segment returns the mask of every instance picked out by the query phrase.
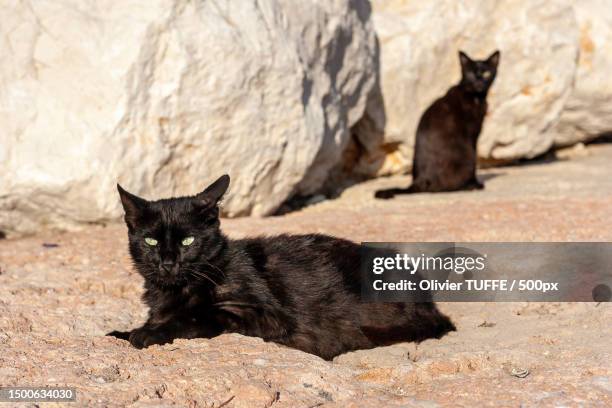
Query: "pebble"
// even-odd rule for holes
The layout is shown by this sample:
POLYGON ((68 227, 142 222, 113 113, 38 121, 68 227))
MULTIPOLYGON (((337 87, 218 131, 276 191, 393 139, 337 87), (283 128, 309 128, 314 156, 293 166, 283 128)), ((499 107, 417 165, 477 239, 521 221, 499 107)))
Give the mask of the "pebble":
POLYGON ((529 370, 521 368, 513 368, 511 371, 511 375, 519 378, 523 378, 527 377, 530 373, 529 370))

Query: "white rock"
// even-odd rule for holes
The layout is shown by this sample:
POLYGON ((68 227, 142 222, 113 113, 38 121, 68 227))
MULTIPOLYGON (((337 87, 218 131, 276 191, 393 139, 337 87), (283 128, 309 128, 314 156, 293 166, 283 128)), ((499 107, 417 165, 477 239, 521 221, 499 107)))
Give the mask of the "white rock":
POLYGON ((580 31, 580 51, 573 89, 566 103, 559 122, 556 128, 555 143, 561 146, 591 139, 600 134, 612 131, 612 0, 582 0, 574 2, 574 8, 580 31))
POLYGON ((478 149, 480 157, 491 159, 511 159, 536 156, 553 146, 553 133, 548 130, 557 123, 561 111, 571 91, 578 51, 578 32, 572 8, 568 1, 549 2, 544 0, 487 0, 476 2, 459 2, 451 0, 408 2, 397 0, 373 0, 374 23, 381 45, 381 100, 369 100, 366 118, 356 126, 356 133, 369 152, 364 161, 364 171, 377 174, 407 171, 411 166, 415 133, 420 117, 426 108, 460 79, 460 67, 457 54, 458 50, 464 50, 474 58, 485 58, 496 49, 501 50, 501 60, 497 78, 489 94, 489 110, 480 139, 478 149))
POLYGON ((295 191, 310 193, 321 185, 331 167, 336 164, 349 138, 349 128, 362 116, 367 96, 375 80, 375 38, 369 17, 371 8, 366 0, 313 0, 305 2, 286 0, 192 2, 160 0, 143 2, 138 0, 114 1, 72 0, 60 2, 2 2, 0 12, 0 91, 0 231, 29 232, 46 225, 60 227, 116 219, 122 214, 115 188, 117 180, 130 191, 148 198, 195 193, 221 174, 229 173, 233 180, 223 209, 229 216, 270 214, 295 191))

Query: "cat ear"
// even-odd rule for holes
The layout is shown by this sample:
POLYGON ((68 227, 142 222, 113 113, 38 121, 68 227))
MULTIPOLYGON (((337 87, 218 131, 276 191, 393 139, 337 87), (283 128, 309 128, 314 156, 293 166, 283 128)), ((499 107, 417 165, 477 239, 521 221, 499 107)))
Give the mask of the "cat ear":
POLYGON ((147 206, 148 202, 145 200, 130 193, 125 190, 117 183, 117 187, 125 213, 125 220, 129 227, 134 227, 137 219, 143 212, 147 206))
POLYGON ((470 65, 472 62, 471 58, 465 53, 463 51, 459 51, 459 57, 462 69, 462 70, 466 70, 470 65))
POLYGON ((195 197, 202 202, 205 206, 209 206, 214 205, 218 202, 228 189, 230 181, 230 177, 226 174, 219 178, 209 186, 202 192, 195 197))
POLYGON ((489 66, 493 68, 497 68, 499 62, 500 56, 500 52, 501 51, 497 50, 492 54, 490 55, 486 61, 489 66))

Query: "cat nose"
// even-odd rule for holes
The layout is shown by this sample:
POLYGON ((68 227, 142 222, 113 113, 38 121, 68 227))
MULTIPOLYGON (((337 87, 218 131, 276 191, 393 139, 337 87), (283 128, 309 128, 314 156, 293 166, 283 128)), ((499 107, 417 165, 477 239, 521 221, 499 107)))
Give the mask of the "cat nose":
POLYGON ((171 261, 163 261, 160 265, 161 269, 166 272, 168 273, 172 272, 175 266, 175 262, 171 261))

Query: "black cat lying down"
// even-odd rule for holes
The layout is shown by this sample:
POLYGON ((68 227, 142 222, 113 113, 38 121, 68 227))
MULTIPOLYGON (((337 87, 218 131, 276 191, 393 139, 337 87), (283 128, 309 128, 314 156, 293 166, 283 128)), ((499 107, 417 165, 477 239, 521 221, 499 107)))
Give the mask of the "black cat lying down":
POLYGON ((473 60, 463 52, 459 52, 462 74, 460 83, 450 88, 446 95, 436 100, 423 114, 417 127, 412 171, 413 177, 412 184, 407 188, 396 188, 376 191, 375 198, 388 199, 400 194, 465 190, 477 190, 485 188, 476 176, 477 154, 477 142, 487 110, 487 94, 496 76, 500 55, 499 51, 496 51, 484 61, 473 60))
POLYGON ((350 350, 370 348, 402 341, 419 341, 433 337, 438 338, 455 328, 449 319, 438 311, 433 303, 360 303, 359 246, 353 242, 322 235, 284 235, 273 237, 235 240, 229 239, 220 231, 218 202, 228 188, 229 178, 226 174, 197 196, 148 201, 135 196, 118 187, 124 209, 129 238, 129 248, 136 269, 145 279, 143 300, 150 307, 148 321, 141 327, 129 332, 113 332, 108 334, 128 341, 137 348, 171 342, 176 338, 209 338, 223 333, 234 332, 257 337, 315 354, 327 360, 350 350))

